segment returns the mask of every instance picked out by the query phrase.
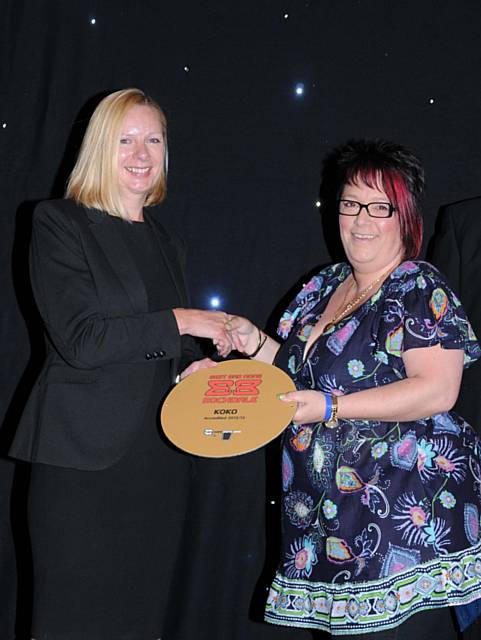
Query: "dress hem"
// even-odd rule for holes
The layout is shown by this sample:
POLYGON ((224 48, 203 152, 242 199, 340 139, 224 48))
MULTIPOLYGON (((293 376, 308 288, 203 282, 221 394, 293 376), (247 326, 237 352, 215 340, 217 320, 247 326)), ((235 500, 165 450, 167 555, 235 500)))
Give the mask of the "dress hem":
POLYGON ((359 634, 397 627, 417 612, 441 607, 466 605, 481 598, 481 542, 469 549, 463 550, 378 580, 367 582, 335 584, 287 578, 278 573, 273 581, 266 606, 265 619, 269 623, 287 626, 316 629, 329 632, 334 635, 359 634))

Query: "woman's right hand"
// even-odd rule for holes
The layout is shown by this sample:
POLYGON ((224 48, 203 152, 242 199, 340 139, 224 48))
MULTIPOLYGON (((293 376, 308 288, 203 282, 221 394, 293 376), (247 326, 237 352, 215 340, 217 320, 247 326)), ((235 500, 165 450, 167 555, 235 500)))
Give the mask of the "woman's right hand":
POLYGON ((226 323, 229 317, 225 312, 219 311, 210 311, 195 309, 174 308, 173 311, 178 327, 180 335, 188 334, 195 337, 206 338, 211 339, 216 347, 218 352, 222 357, 226 357, 232 351, 232 340, 229 333, 226 328, 226 323))

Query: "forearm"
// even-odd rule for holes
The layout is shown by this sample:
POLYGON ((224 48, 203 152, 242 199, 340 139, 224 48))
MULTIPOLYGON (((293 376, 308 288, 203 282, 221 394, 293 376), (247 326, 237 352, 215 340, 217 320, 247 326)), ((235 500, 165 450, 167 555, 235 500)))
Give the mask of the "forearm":
MULTIPOLYGON (((413 349, 404 353, 403 358, 405 365, 406 378, 385 385, 343 395, 337 397, 338 403, 337 418, 378 421, 383 422, 401 422, 417 420, 450 410, 454 404, 458 394, 462 372, 463 354, 461 350, 446 350, 437 346, 424 349, 413 349)), ((303 390, 284 394, 283 400, 289 402, 293 401, 299 403, 293 420, 300 423, 324 421, 326 412, 326 397, 323 392, 311 390, 303 390)))
POLYGON ((179 333, 181 336, 186 335, 191 335, 193 326, 193 317, 190 309, 179 308, 175 308, 172 310, 177 324, 179 333))
POLYGON ((170 310, 159 311, 122 317, 106 318, 97 317, 70 319, 62 323, 56 322, 46 323, 46 329, 57 350, 70 365, 79 368, 94 368, 111 364, 164 360, 181 356, 181 341, 173 314, 170 310))
POLYGON ((457 388, 441 387, 427 379, 413 377, 401 380, 379 387, 361 391, 338 397, 338 418, 343 419, 360 419, 392 422, 405 421, 412 421, 450 410, 454 404, 457 396, 457 388))
MULTIPOLYGON (((280 347, 279 343, 270 337, 249 321, 242 319, 246 326, 246 333, 238 333, 233 335, 233 342, 236 349, 241 353, 252 359, 270 364, 272 363, 280 347)), ((236 321, 230 320, 231 324, 236 321)))
POLYGON ((266 339, 263 345, 257 354, 252 359, 270 364, 272 364, 278 351, 281 345, 276 341, 268 336, 266 336, 266 339))
POLYGON ((406 378, 395 382, 342 397, 339 404, 339 417, 389 421, 408 421, 415 420, 450 410, 456 401, 461 381, 463 366, 463 351, 458 349, 443 349, 439 344, 433 347, 413 349, 404 352, 403 356, 406 378))

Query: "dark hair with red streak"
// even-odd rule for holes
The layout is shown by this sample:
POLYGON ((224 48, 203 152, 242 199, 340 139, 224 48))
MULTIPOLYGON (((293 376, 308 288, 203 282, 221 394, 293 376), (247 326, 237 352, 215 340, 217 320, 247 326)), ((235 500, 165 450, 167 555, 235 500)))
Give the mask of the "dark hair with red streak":
POLYGON ((424 190, 424 171, 419 159, 404 146, 382 140, 355 140, 337 148, 334 153, 337 170, 337 190, 339 195, 345 184, 357 184, 361 182, 372 188, 383 190, 396 210, 394 215, 398 215, 404 249, 404 259, 415 259, 421 251, 423 234, 423 222, 419 203, 424 190))

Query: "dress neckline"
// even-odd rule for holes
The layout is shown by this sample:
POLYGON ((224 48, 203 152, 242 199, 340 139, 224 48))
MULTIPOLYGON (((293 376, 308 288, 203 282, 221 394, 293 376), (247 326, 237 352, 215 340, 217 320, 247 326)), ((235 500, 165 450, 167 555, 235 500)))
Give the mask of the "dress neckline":
MULTIPOLYGON (((368 305, 371 306, 371 302, 375 297, 376 301, 382 295, 384 288, 391 279, 393 275, 403 263, 402 261, 396 268, 392 270, 382 283, 378 290, 371 296, 365 299, 363 303, 354 309, 350 314, 345 316, 335 324, 332 325, 327 332, 325 330, 319 334, 311 344, 308 349, 305 348, 303 352, 302 363, 305 364, 321 338, 330 336, 337 331, 341 329, 359 313, 364 312, 368 305)), ((352 273, 352 267, 347 263, 342 263, 337 278, 332 277, 328 283, 326 289, 330 286, 337 280, 338 284, 329 293, 333 294, 352 273), (339 283, 339 279, 340 275, 344 276, 339 283)), ((324 303, 324 310, 327 305, 329 299, 324 294, 314 309, 316 309, 324 303)), ((314 324, 310 324, 312 331, 322 315, 322 310, 318 315, 316 312, 316 320, 314 324)), ((301 330, 305 330, 305 326, 301 330)))

